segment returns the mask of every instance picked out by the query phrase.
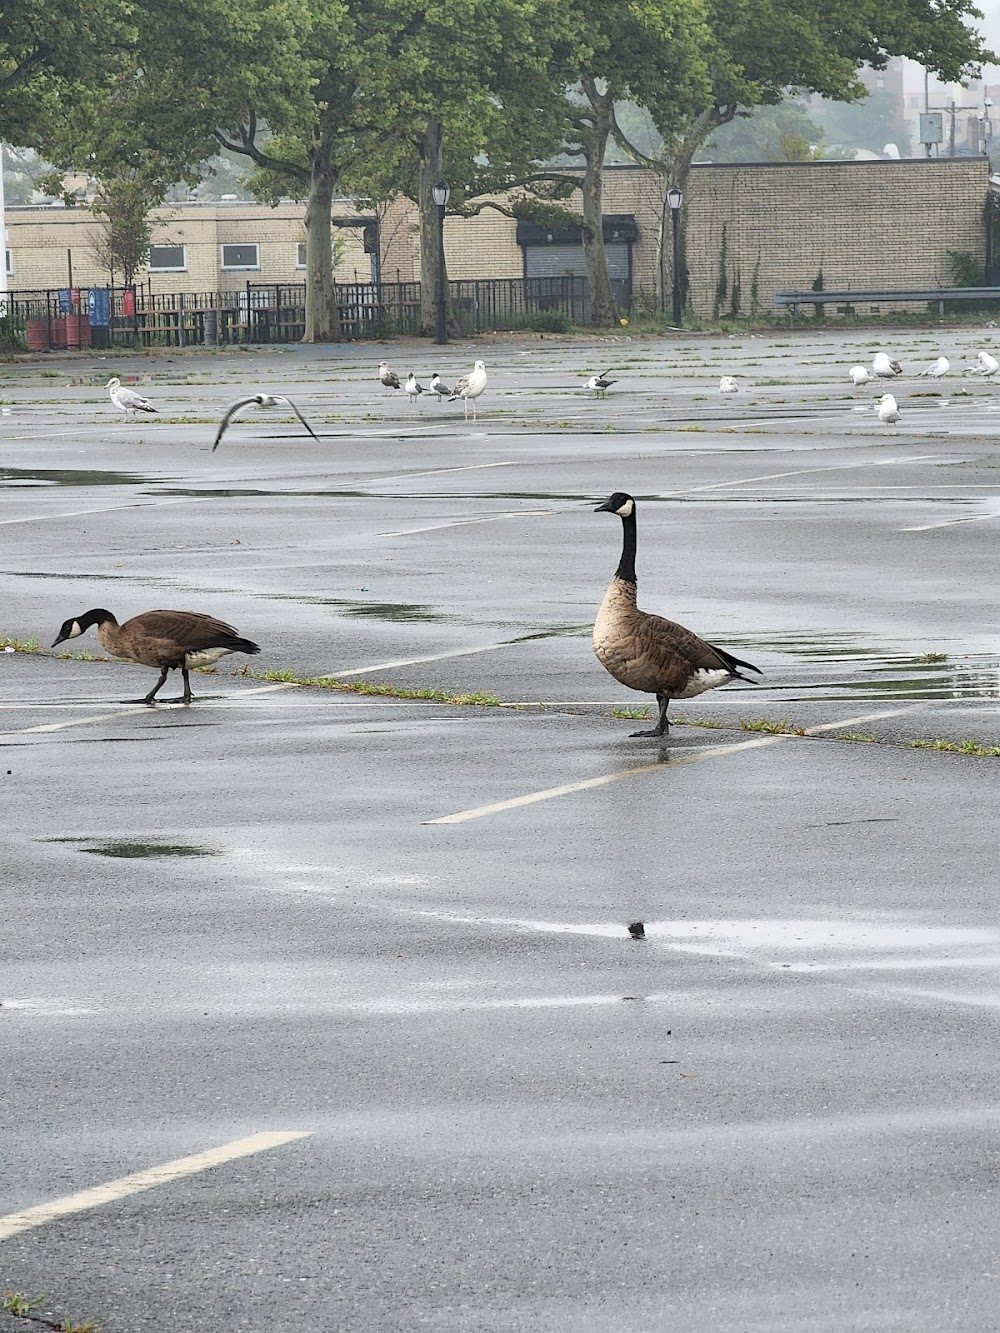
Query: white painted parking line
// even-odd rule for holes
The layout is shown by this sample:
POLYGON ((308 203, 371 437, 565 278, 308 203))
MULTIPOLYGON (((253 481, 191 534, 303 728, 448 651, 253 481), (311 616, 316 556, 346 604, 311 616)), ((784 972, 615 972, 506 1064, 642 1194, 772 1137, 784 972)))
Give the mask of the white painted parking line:
MULTIPOLYGON (((36 725, 31 727, 13 730, 0 731, 0 736, 11 736, 47 733, 137 714, 150 714, 151 710, 162 710, 166 708, 186 708, 190 705, 174 703, 147 704, 143 702, 136 707, 124 706, 114 711, 86 717, 36 725)), ((298 688, 294 682, 283 682, 245 690, 245 695, 257 695, 285 689, 298 688)), ((204 700, 202 705, 211 704, 212 700, 204 700)))
POLYGON ((102 1185, 54 1200, 48 1203, 0 1218, 0 1240, 34 1229, 61 1218, 119 1200, 154 1187, 175 1181, 241 1158, 257 1154, 310 1135, 311 1131, 261 1132, 201 1153, 174 1160, 153 1168, 124 1176, 102 1185))
POLYGON ((446 474, 511 466, 515 465, 513 459, 505 461, 431 469, 386 477, 380 477, 367 481, 361 481, 359 485, 369 487, 386 484, 393 482, 407 482, 416 478, 446 474))
POLYGON ((907 527, 899 530, 903 532, 918 532, 929 531, 959 524, 983 521, 1000 518, 1000 512, 995 513, 967 516, 937 521, 932 523, 907 527))
POLYGON ((198 501, 201 497, 186 496, 164 500, 145 502, 137 501, 119 505, 98 507, 75 511, 47 514, 39 514, 16 518, 0 520, 0 526, 13 525, 44 521, 55 521, 87 515, 109 513, 128 509, 161 507, 198 501))
POLYGON ((938 463, 940 460, 935 454, 925 456, 906 456, 872 460, 778 472, 690 488, 666 493, 670 495, 686 495, 718 490, 772 480, 800 476, 861 469, 871 467, 891 466, 910 463, 931 462, 938 463))
POLYGON ((491 522, 507 519, 517 519, 532 516, 546 516, 560 511, 550 509, 509 511, 472 518, 459 519, 402 530, 384 532, 373 534, 379 537, 397 537, 491 522))
MULTIPOLYGON (((672 770, 682 766, 796 739, 793 733, 775 733, 749 740, 705 749, 677 758, 669 758, 565 785, 546 789, 424 821, 423 824, 456 824, 568 795, 658 771, 672 770)), ((903 707, 849 718, 804 729, 804 735, 809 736, 832 730, 837 730, 924 709, 926 704, 917 703, 903 707)))

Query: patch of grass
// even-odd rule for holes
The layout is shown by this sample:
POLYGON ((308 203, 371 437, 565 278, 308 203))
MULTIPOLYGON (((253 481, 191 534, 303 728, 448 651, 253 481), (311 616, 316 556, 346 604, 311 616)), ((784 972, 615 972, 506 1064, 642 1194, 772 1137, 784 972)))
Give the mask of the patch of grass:
POLYGON ((723 721, 714 719, 694 719, 677 717, 672 720, 672 725, 683 725, 699 727, 710 729, 723 729, 726 725, 723 721))
POLYGON ((41 645, 39 639, 20 639, 0 635, 0 649, 4 650, 11 649, 15 652, 22 653, 36 653, 40 651, 41 645))
POLYGON ((921 748, 954 753, 958 753, 980 757, 1000 757, 1000 746, 985 746, 976 740, 967 739, 956 741, 941 739, 913 739, 905 743, 911 748, 921 748))
POLYGON ((875 742, 876 738, 868 734, 860 732, 845 732, 837 735, 836 739, 843 741, 862 743, 870 743, 875 742))
POLYGON ((363 680, 342 681, 333 676, 301 676, 288 669, 263 671, 251 670, 248 674, 256 679, 285 682, 302 686, 371 696, 433 701, 447 704, 467 706, 498 707, 505 702, 498 697, 479 692, 456 693, 433 689, 417 689, 386 683, 379 683, 363 680))
POLYGON ((780 720, 773 720, 764 718, 756 719, 740 719, 739 724, 740 730, 758 732, 769 734, 783 734, 803 736, 807 733, 804 728, 792 726, 786 719, 780 720))
POLYGON ((40 377, 47 378, 63 378, 63 373, 59 371, 43 369, 39 373, 40 377))
POLYGON ((616 707, 611 710, 611 716, 619 719, 628 720, 644 720, 650 717, 650 708, 648 707, 616 707))
POLYGON ((932 652, 927 652, 913 658, 913 662, 921 664, 930 664, 943 662, 947 660, 948 656, 946 653, 932 652))
POLYGON ((35 1298, 27 1298, 14 1291, 4 1291, 2 1295, 2 1309, 18 1317, 25 1317, 43 1304, 46 1298, 42 1296, 35 1298))
POLYGON ((106 662, 112 660, 107 656, 90 652, 86 650, 78 651, 62 650, 56 654, 57 658, 82 661, 99 661, 106 662))

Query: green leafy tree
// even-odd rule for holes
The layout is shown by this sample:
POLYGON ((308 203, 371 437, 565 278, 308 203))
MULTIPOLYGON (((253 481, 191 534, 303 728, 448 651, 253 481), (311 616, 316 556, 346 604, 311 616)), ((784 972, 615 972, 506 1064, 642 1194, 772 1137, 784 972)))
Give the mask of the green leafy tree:
MULTIPOLYGON (((891 55, 913 57, 949 82, 976 74, 980 63, 991 55, 969 23, 979 15, 971 0, 835 0, 818 6, 814 0, 709 0, 710 43, 705 50, 710 79, 706 96, 679 103, 672 88, 664 87, 660 100, 644 101, 664 141, 660 154, 646 154, 615 124, 614 131, 619 143, 635 160, 660 174, 665 195, 668 184, 684 185, 692 161, 712 132, 733 120, 741 110, 780 102, 790 86, 841 101, 856 101, 865 94, 856 72, 863 63, 883 69, 891 55)), ((663 290, 667 290, 665 252, 661 242, 663 290)), ((661 239, 667 229, 666 202, 661 213, 661 239)))

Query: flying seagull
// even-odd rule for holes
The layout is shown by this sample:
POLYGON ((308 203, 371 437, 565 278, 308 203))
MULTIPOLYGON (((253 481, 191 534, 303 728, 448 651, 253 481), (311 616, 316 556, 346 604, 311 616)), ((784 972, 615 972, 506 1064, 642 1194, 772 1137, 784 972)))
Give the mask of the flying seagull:
POLYGON ((472 401, 474 416, 476 421, 476 400, 484 391, 487 385, 487 379, 485 363, 481 360, 475 360, 473 372, 466 376, 462 376, 456 383, 448 401, 464 400, 465 412, 465 417, 467 421, 469 401, 472 401))
POLYGON ((220 423, 212 449, 212 453, 216 450, 234 415, 242 408, 251 405, 267 408, 283 405, 289 406, 313 439, 319 439, 296 405, 288 397, 258 393, 238 400, 229 406, 220 423))
POLYGON ((119 378, 113 376, 106 385, 112 403, 123 411, 125 423, 129 421, 129 413, 140 411, 150 413, 157 413, 156 409, 149 400, 130 389, 123 387, 119 378))
POLYGON ((381 361, 379 367, 379 378, 384 387, 394 389, 400 389, 400 383, 397 375, 390 368, 387 362, 381 361))
POLYGON ((946 357, 941 356, 918 373, 920 377, 928 377, 939 378, 947 374, 950 369, 950 362, 946 357))
POLYGON ((586 382, 584 386, 586 389, 594 391, 598 398, 602 398, 606 395, 606 390, 618 381, 607 378, 610 373, 610 369, 598 375, 591 375, 586 382))
POLYGON ((426 391, 424 387, 418 383, 413 372, 410 372, 405 382, 404 388, 410 399, 411 405, 415 402, 418 396, 426 391))

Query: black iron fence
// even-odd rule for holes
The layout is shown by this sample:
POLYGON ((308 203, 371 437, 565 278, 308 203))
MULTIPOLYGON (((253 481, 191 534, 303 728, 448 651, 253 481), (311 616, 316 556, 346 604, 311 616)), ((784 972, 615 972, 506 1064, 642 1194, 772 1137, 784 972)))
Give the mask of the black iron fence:
MULTIPOLYGON (((138 289, 102 291, 95 307, 88 288, 10 292, 5 300, 8 322, 22 332, 30 351, 117 346, 213 346, 246 343, 288 343, 302 340, 305 330, 305 284, 247 284, 238 290, 212 292, 161 294, 138 289), (107 324, 89 318, 105 304, 107 324)), ((540 312, 562 311, 573 324, 586 325, 590 317, 589 291, 585 277, 559 277, 454 281, 449 284, 452 313, 464 334, 527 327, 540 312)), ((342 335, 351 340, 421 333, 419 282, 336 284, 342 335)))

